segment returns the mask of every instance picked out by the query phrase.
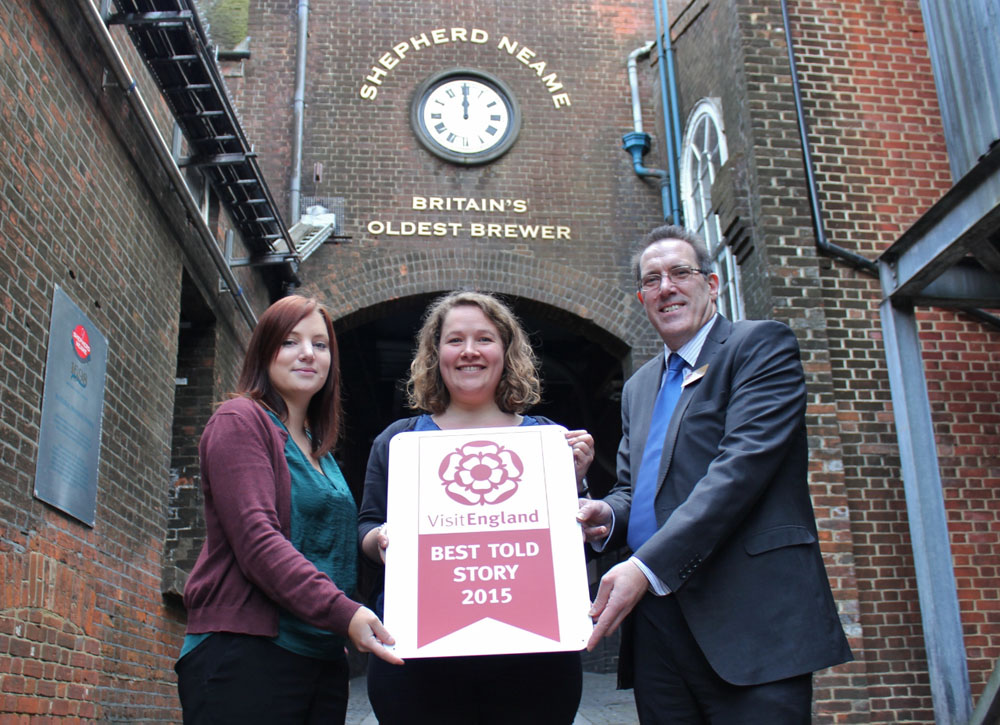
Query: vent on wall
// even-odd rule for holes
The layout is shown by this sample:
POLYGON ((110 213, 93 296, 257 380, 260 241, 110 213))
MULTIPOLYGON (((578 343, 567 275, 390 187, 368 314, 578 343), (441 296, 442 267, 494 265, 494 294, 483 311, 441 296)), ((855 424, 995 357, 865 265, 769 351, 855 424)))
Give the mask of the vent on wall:
POLYGON ((344 197, 300 196, 299 221, 310 221, 306 217, 319 217, 319 221, 325 220, 327 214, 333 214, 335 219, 332 236, 343 236, 344 202, 344 197))
POLYGON ((299 220, 289 231, 301 260, 305 260, 328 239, 342 236, 344 197, 301 197, 299 220))

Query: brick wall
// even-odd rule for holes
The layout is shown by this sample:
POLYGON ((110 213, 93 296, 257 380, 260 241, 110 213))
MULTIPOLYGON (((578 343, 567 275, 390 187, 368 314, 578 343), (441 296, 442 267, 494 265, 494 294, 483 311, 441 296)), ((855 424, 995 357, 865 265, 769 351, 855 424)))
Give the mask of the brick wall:
MULTIPOLYGON (((302 196, 344 198, 343 238, 318 250, 303 266, 304 290, 328 302, 341 330, 394 313, 393 303, 412 313, 436 293, 464 286, 485 287, 538 310, 542 318, 605 348, 629 372, 656 351, 656 341, 635 300, 628 268, 632 243, 662 218, 659 186, 636 177, 620 137, 633 128, 625 63, 628 53, 651 38, 652 6, 644 0, 601 5, 580 2, 491 4, 471 1, 412 5, 382 0, 378 2, 310 3, 302 196), (462 168, 438 159, 421 147, 410 127, 410 104, 416 87, 430 75, 460 65, 495 74, 511 88, 524 117, 518 141, 504 157, 484 166, 462 168), (414 197, 525 202, 525 212, 437 211, 414 209, 414 197), (569 238, 473 236, 471 226, 478 223, 565 226, 569 238), (377 226, 429 221, 462 228, 444 236, 400 236, 377 230, 377 226), (570 103, 557 108, 543 78, 554 73, 570 103), (462 41, 453 28, 486 34, 487 42, 462 41), (380 80, 373 101, 360 95, 370 76, 380 80), (388 53, 399 61, 388 70, 381 59, 388 53), (401 60, 392 49, 404 43, 410 46, 401 60), (517 59, 522 57, 544 64, 544 72, 517 59)), ((254 2, 250 14, 251 53, 237 92, 243 117, 262 154, 262 167, 281 208, 285 208, 292 164, 289 138, 294 79, 296 14, 293 3, 254 2)), ((349 477, 360 479, 370 440, 360 422, 379 430, 404 411, 395 407, 380 420, 362 421, 349 409, 344 450, 349 477)), ((617 430, 602 437, 602 460, 613 462, 618 435, 616 414, 601 420, 617 430)), ((364 379, 344 378, 351 399, 368 394, 364 379)), ((652 122, 652 102, 647 98, 645 121, 652 122)), ((373 405, 362 412, 374 419, 373 405)), ((399 343, 408 347, 413 332, 399 343)))
MULTIPOLYGON (((890 244, 950 187, 950 171, 918 1, 902 0, 875 5, 852 4, 845 13, 842 3, 814 1, 791 3, 819 188, 830 240, 872 258, 890 244)), ((871 721, 933 721, 907 520, 877 310, 880 297, 877 284, 837 265, 823 265, 824 306, 836 344, 831 347, 839 422, 845 447, 845 464, 862 607, 867 676, 871 695, 871 721)), ((1000 639, 988 621, 998 598, 998 503, 996 488, 1000 459, 994 412, 1000 385, 1000 336, 996 331, 947 310, 924 309, 919 312, 922 347, 933 412, 973 697, 980 696, 1000 652, 1000 639)))
MULTIPOLYGON (((105 77, 101 54, 73 2, 14 0, 0 7, 0 299, 0 611, 0 720, 19 723, 43 717, 122 722, 180 720, 172 668, 183 632, 183 613, 161 597, 161 569, 166 531, 182 279, 185 267, 218 321, 217 363, 230 369, 208 374, 231 385, 233 364, 249 333, 228 296, 220 295, 208 254, 198 255, 185 215, 165 212, 177 203, 169 186, 159 186, 152 154, 120 89, 105 77), (109 340, 95 522, 93 529, 32 497, 53 290, 58 284, 109 340)), ((137 63, 131 68, 162 129, 166 115, 137 63)), ((240 272, 250 297, 262 295, 256 273, 240 272)))
POLYGON ((149 411, 172 409, 180 256, 150 197, 133 193, 143 182, 107 123, 95 123, 100 113, 61 43, 36 5, 18 3, 4 7, 0 40, 4 61, 0 164, 4 191, 0 207, 0 233, 3 237, 2 387, 4 403, 3 468, 6 479, 0 509, 3 533, 0 556, 4 585, 0 632, 3 674, 0 711, 25 715, 60 715, 97 719, 163 718, 175 705, 170 661, 181 622, 159 602, 159 562, 165 511, 164 476, 170 439, 169 415, 149 415, 149 411), (58 283, 110 340, 95 528, 90 529, 31 498, 52 292, 58 283))

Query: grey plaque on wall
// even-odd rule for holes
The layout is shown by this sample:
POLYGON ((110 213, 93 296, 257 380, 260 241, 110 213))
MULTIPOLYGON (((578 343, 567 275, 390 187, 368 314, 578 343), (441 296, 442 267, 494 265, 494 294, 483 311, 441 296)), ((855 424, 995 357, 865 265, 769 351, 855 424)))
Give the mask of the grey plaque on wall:
POLYGON ((95 325, 57 285, 54 292, 49 333, 34 489, 36 497, 92 527, 95 522, 98 469, 102 425, 103 399, 107 361, 107 340, 95 325))

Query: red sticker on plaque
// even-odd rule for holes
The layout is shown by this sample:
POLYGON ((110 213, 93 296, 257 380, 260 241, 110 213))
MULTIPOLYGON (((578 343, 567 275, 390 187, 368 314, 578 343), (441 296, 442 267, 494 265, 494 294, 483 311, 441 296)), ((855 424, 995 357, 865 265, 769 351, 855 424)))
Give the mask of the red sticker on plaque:
POLYGON ((86 361, 89 359, 91 348, 89 340, 89 336, 85 328, 81 325, 77 325, 72 332, 72 339, 75 352, 81 360, 86 361))

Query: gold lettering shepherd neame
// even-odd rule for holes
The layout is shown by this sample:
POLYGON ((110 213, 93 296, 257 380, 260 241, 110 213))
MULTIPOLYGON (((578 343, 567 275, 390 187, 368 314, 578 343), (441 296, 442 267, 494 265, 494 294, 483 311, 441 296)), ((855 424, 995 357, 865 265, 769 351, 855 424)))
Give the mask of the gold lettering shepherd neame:
MULTIPOLYGON (((381 54, 364 79, 358 95, 365 99, 374 100, 377 96, 380 88, 391 71, 410 54, 431 46, 452 43, 470 43, 483 45, 489 42, 488 31, 476 28, 453 27, 435 29, 409 38, 393 45, 391 50, 381 54)), ((503 34, 496 47, 498 51, 504 52, 535 73, 550 95, 555 108, 571 105, 570 97, 555 72, 548 72, 547 62, 538 58, 537 52, 503 34)))

